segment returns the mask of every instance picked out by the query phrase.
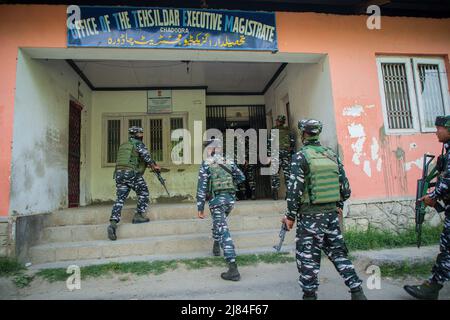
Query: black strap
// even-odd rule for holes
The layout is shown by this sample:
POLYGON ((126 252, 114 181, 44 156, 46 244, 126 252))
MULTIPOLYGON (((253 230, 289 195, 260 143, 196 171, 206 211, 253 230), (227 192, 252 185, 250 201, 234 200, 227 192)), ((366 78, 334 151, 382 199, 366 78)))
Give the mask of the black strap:
POLYGON ((232 171, 224 165, 222 164, 218 164, 221 168, 231 175, 233 176, 232 171))

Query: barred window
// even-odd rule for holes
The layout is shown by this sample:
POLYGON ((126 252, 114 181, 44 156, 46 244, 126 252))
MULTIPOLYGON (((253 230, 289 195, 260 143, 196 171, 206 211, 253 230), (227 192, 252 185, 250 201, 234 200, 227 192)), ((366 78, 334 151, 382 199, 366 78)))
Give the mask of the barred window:
POLYGON ((163 130, 162 119, 150 119, 150 133, 149 131, 150 142, 148 148, 152 156, 155 161, 162 161, 164 156, 163 151, 163 130))
MULTIPOLYGON (((147 147, 153 159, 160 164, 167 165, 172 165, 171 150, 174 145, 171 141, 171 134, 173 130, 184 128, 187 120, 187 113, 175 113, 162 115, 134 114, 122 113, 124 114, 103 114, 103 137, 102 166, 114 166, 117 158, 117 152, 120 145, 129 139, 128 129, 133 126, 143 127, 144 133, 144 137, 143 142, 147 147)), ((181 137, 179 141, 183 141, 181 137)), ((182 151, 180 155, 182 158, 182 151)))
POLYGON ((386 109, 390 129, 409 129, 413 128, 412 115, 406 73, 405 64, 393 63, 383 63, 382 66, 384 89, 385 93, 386 109))
POLYGON ((107 123, 107 162, 110 163, 114 163, 116 162, 117 154, 118 149, 120 145, 121 127, 121 120, 119 119, 115 119, 113 120, 108 120, 107 123))
POLYGON ((444 64, 442 59, 436 58, 411 58, 381 57, 377 59, 378 69, 386 132, 389 133, 404 133, 427 132, 435 131, 434 123, 436 116, 450 113, 449 106, 447 78, 444 64))

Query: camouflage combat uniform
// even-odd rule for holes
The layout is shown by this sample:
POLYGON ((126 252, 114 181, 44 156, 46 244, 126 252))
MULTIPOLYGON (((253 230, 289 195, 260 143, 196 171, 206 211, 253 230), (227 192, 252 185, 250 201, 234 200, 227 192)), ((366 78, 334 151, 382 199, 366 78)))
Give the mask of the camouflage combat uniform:
POLYGON ((125 201, 131 190, 135 191, 138 198, 136 213, 141 215, 145 213, 148 207, 149 201, 149 190, 143 176, 146 166, 156 164, 145 145, 139 140, 133 138, 129 138, 129 142, 135 143, 135 149, 139 157, 140 164, 142 169, 139 171, 131 170, 124 168, 117 167, 114 176, 115 175, 117 199, 112 209, 110 221, 120 222, 121 217, 121 212, 125 201))
MULTIPOLYGON (((241 193, 242 194, 246 195, 247 191, 247 182, 252 196, 252 199, 255 199, 256 195, 256 176, 257 164, 251 164, 250 161, 250 151, 248 145, 245 150, 245 157, 246 163, 244 164, 238 164, 239 169, 241 170, 245 177, 245 181, 239 184, 238 188, 241 193)), ((243 198, 246 199, 246 197, 243 198)))
POLYGON ((277 171, 271 175, 271 184, 272 192, 278 191, 280 187, 280 176, 279 178, 280 167, 283 171, 285 181, 286 189, 289 180, 290 174, 290 170, 292 154, 295 149, 295 136, 290 132, 289 128, 282 126, 276 126, 272 129, 279 129, 279 156, 272 155, 271 146, 272 136, 269 140, 268 156, 271 157, 273 162, 278 162, 279 166, 277 171))
POLYGON ((443 159, 442 169, 440 172, 437 183, 434 190, 429 195, 431 199, 443 200, 445 204, 445 218, 443 231, 440 237, 440 252, 432 269, 432 275, 429 279, 442 285, 445 282, 450 280, 450 141, 448 141, 444 144, 445 152, 443 159))
POLYGON ((231 190, 222 190, 210 195, 210 188, 212 177, 210 167, 215 166, 220 163, 224 165, 232 172, 232 176, 235 183, 238 184, 246 179, 234 162, 230 161, 224 162, 224 158, 219 155, 215 155, 203 161, 199 170, 197 192, 197 207, 198 211, 203 211, 207 199, 211 213, 213 224, 212 232, 214 240, 219 242, 223 250, 225 259, 229 263, 235 262, 236 256, 235 247, 230 234, 226 218, 227 218, 233 208, 235 201, 235 189, 231 190))
POLYGON ((305 294, 314 294, 319 285, 318 274, 320 269, 321 255, 322 249, 345 281, 346 286, 352 290, 352 298, 354 292, 362 292, 361 286, 362 282, 356 273, 353 265, 347 257, 348 253, 340 228, 337 208, 343 208, 343 202, 350 197, 351 191, 343 166, 336 155, 330 149, 326 149, 332 161, 337 164, 339 185, 339 192, 336 188, 337 199, 341 198, 336 202, 317 204, 308 204, 302 203, 309 193, 307 184, 310 168, 305 153, 306 146, 321 146, 317 136, 304 139, 304 147, 292 157, 291 173, 288 187, 287 202, 288 211, 286 215, 287 219, 294 221, 297 217, 296 240, 296 255, 297 267, 300 274, 299 283, 305 294))

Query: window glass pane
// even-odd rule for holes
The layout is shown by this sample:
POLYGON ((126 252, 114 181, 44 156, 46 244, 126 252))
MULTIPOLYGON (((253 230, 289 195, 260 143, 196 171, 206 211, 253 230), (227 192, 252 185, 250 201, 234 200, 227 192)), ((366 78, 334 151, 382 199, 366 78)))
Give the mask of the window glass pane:
POLYGON ((423 119, 425 127, 430 127, 434 128, 434 121, 437 115, 445 115, 443 97, 441 87, 441 82, 439 70, 439 66, 435 64, 418 64, 420 84, 420 93, 422 100, 422 104, 424 119, 423 119))
POLYGON ((153 159, 156 161, 163 161, 163 132, 162 119, 151 119, 149 120, 150 124, 150 130, 149 135, 150 139, 149 150, 153 159))
POLYGON ((107 123, 107 162, 110 163, 114 163, 116 162, 117 154, 118 149, 120 145, 120 133, 121 135, 120 128, 120 120, 108 120, 107 123))
POLYGON ((385 97, 386 110, 388 121, 389 129, 408 129, 413 128, 411 105, 407 80, 405 63, 382 63, 382 69, 385 97))

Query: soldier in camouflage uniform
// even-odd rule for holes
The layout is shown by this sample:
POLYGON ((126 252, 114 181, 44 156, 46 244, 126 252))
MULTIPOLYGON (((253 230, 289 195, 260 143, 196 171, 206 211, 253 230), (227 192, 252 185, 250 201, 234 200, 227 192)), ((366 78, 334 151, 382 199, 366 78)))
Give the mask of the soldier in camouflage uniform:
POLYGON ((302 137, 303 147, 292 158, 291 173, 288 186, 287 203, 288 210, 283 220, 288 230, 292 229, 295 220, 297 217, 296 244, 296 257, 298 270, 300 274, 299 282, 304 294, 302 299, 311 300, 317 299, 316 292, 319 286, 318 275, 320 269, 321 249, 327 255, 350 289, 352 300, 366 300, 362 287, 362 282, 356 273, 354 267, 347 256, 348 252, 339 225, 338 214, 342 214, 343 202, 349 198, 351 193, 350 186, 343 167, 337 155, 331 150, 322 146, 319 141, 319 135, 322 129, 322 123, 317 120, 310 119, 299 121, 299 127, 302 137))
POLYGON ((150 153, 142 141, 143 137, 143 128, 132 126, 129 130, 129 140, 119 147, 114 175, 116 183, 116 187, 117 199, 112 209, 110 220, 110 224, 107 229, 108 236, 110 240, 117 240, 116 232, 117 226, 120 221, 123 205, 131 190, 136 192, 138 199, 137 207, 135 213, 132 223, 144 223, 150 220, 144 216, 147 209, 149 201, 149 193, 147 185, 143 177, 146 167, 151 167, 158 172, 160 168, 151 157, 150 153))
POLYGON ((295 137, 288 127, 284 126, 286 119, 285 115, 279 115, 276 120, 276 125, 273 129, 279 129, 279 156, 275 155, 272 156, 271 146, 272 136, 269 140, 269 149, 268 153, 272 158, 271 161, 277 161, 279 164, 279 168, 276 173, 272 174, 271 179, 272 197, 274 200, 278 200, 278 191, 280 187, 280 179, 279 175, 280 167, 283 171, 285 180, 286 190, 289 179, 290 173, 291 160, 295 147, 295 137))
POLYGON ((436 134, 438 138, 439 142, 443 143, 445 153, 440 158, 438 162, 437 168, 440 173, 435 187, 433 191, 419 200, 424 202, 426 206, 434 207, 439 199, 445 203, 445 218, 443 231, 440 237, 440 252, 432 269, 430 278, 421 285, 412 286, 407 284, 404 288, 409 294, 418 299, 437 300, 439 296, 439 292, 442 288, 444 283, 450 280, 450 115, 437 117, 435 123, 437 130, 436 134))
POLYGON ((236 259, 235 247, 230 234, 226 218, 230 213, 235 202, 235 197, 236 185, 245 180, 245 178, 234 162, 229 160, 225 160, 222 154, 221 140, 217 139, 212 139, 205 142, 208 154, 208 158, 202 162, 198 175, 197 200, 198 217, 202 219, 205 217, 204 210, 205 202, 208 200, 209 207, 211 212, 213 225, 213 237, 214 241, 213 252, 216 255, 220 255, 220 247, 222 247, 224 253, 224 257, 227 262, 229 267, 228 271, 221 274, 222 279, 236 281, 240 280, 240 275, 237 268, 236 259))
MULTIPOLYGON (((255 175, 256 177, 257 164, 250 163, 250 151, 249 138, 247 135, 245 139, 246 140, 245 151, 245 164, 238 164, 239 169, 242 171, 245 176, 246 181, 238 185, 238 189, 243 196, 242 199, 245 200, 247 199, 247 182, 251 193, 251 199, 256 201, 256 184, 255 175)), ((236 153, 238 151, 235 151, 235 155, 236 153)))

